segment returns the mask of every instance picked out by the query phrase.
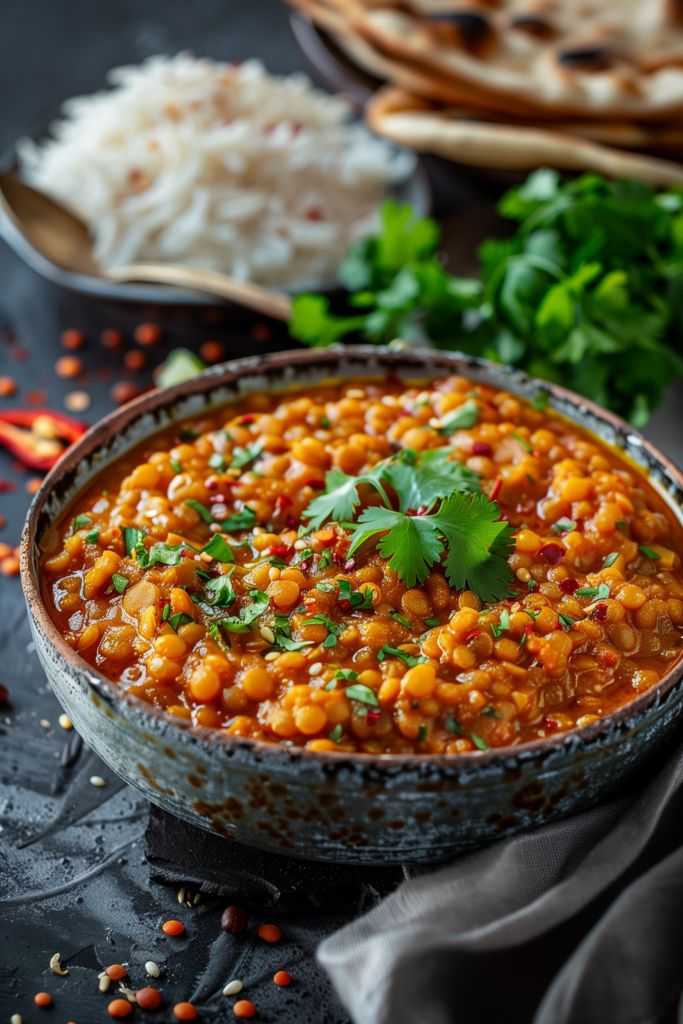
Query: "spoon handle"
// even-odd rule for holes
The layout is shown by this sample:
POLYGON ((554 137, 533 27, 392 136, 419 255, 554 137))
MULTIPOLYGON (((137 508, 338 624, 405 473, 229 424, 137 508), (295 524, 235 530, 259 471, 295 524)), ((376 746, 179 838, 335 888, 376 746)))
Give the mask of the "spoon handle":
POLYGON ((163 263, 138 263, 125 266, 112 268, 102 271, 106 277, 118 281, 142 281, 166 284, 207 293, 234 303, 281 321, 287 321, 291 314, 291 299, 285 294, 253 283, 239 281, 218 272, 163 263))

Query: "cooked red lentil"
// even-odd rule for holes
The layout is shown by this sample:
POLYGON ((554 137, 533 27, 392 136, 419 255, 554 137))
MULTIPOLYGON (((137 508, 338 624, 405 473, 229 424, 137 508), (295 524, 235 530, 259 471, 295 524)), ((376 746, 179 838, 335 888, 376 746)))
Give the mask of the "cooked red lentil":
POLYGON ((421 388, 393 380, 323 386, 303 392, 252 395, 175 431, 158 434, 102 474, 43 541, 42 573, 49 612, 73 649, 127 690, 181 718, 240 737, 306 746, 315 751, 454 754, 521 743, 594 722, 654 685, 680 654, 683 622, 682 534, 671 513, 638 469, 571 422, 507 394, 454 377, 421 388), (441 533, 437 522, 447 506, 487 519, 489 563, 479 573, 466 534, 441 533), (361 544, 350 543, 361 515, 385 517, 361 544), (429 495, 426 505, 409 508, 411 493, 429 495), (395 475, 377 476, 386 465, 400 466, 395 475), (500 530, 497 555, 491 538, 500 530))

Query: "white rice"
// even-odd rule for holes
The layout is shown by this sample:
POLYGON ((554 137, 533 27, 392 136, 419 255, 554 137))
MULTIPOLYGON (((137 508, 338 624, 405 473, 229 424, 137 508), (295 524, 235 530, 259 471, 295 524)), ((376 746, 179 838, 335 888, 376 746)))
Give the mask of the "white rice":
POLYGON ((300 73, 278 78, 268 74, 258 60, 234 66, 179 53, 176 57, 154 56, 141 65, 112 69, 108 77, 114 89, 63 103, 62 118, 51 126, 49 139, 39 144, 23 139, 19 147, 21 173, 26 181, 72 208, 89 225, 95 241, 95 257, 104 267, 159 260, 224 271, 235 278, 288 288, 331 283, 349 243, 375 226, 378 204, 389 187, 412 172, 414 158, 371 136, 361 125, 350 123, 351 106, 343 97, 321 94, 300 73))

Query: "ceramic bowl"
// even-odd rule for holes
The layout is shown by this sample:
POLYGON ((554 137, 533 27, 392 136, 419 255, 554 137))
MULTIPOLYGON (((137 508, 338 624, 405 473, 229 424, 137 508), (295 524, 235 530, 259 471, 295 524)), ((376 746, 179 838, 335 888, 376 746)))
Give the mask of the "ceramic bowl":
POLYGON ((49 616, 40 594, 37 541, 88 482, 121 454, 157 430, 252 391, 311 385, 333 378, 344 380, 395 373, 407 379, 436 378, 456 373, 530 399, 540 390, 548 394, 550 406, 622 451, 648 471, 655 487, 683 523, 683 474, 627 423, 564 389, 534 380, 518 371, 458 354, 359 347, 285 352, 226 363, 176 387, 147 394, 106 417, 88 431, 47 476, 32 505, 22 539, 22 580, 37 652, 56 696, 84 739, 113 770, 157 805, 193 824, 250 845, 283 854, 326 861, 377 864, 436 861, 520 830, 533 828, 596 803, 636 772, 642 775, 643 763, 673 734, 683 716, 683 662, 679 662, 657 685, 614 713, 587 727, 519 746, 451 757, 438 755, 382 756, 323 753, 233 737, 193 726, 130 695, 86 663, 68 646, 49 616))

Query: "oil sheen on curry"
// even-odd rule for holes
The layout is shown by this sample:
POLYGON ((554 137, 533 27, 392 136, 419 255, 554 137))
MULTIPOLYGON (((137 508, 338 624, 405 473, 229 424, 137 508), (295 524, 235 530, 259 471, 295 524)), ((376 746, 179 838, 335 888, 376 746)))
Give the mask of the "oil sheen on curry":
POLYGON ((680 531, 671 513, 639 470, 578 427, 544 408, 458 376, 415 387, 393 379, 324 385, 297 392, 256 394, 152 438, 102 473, 43 540, 41 576, 50 614, 74 651, 130 693, 192 723, 236 736, 330 752, 456 755, 525 743, 595 722, 656 684, 680 654, 683 628, 683 578, 680 531))

